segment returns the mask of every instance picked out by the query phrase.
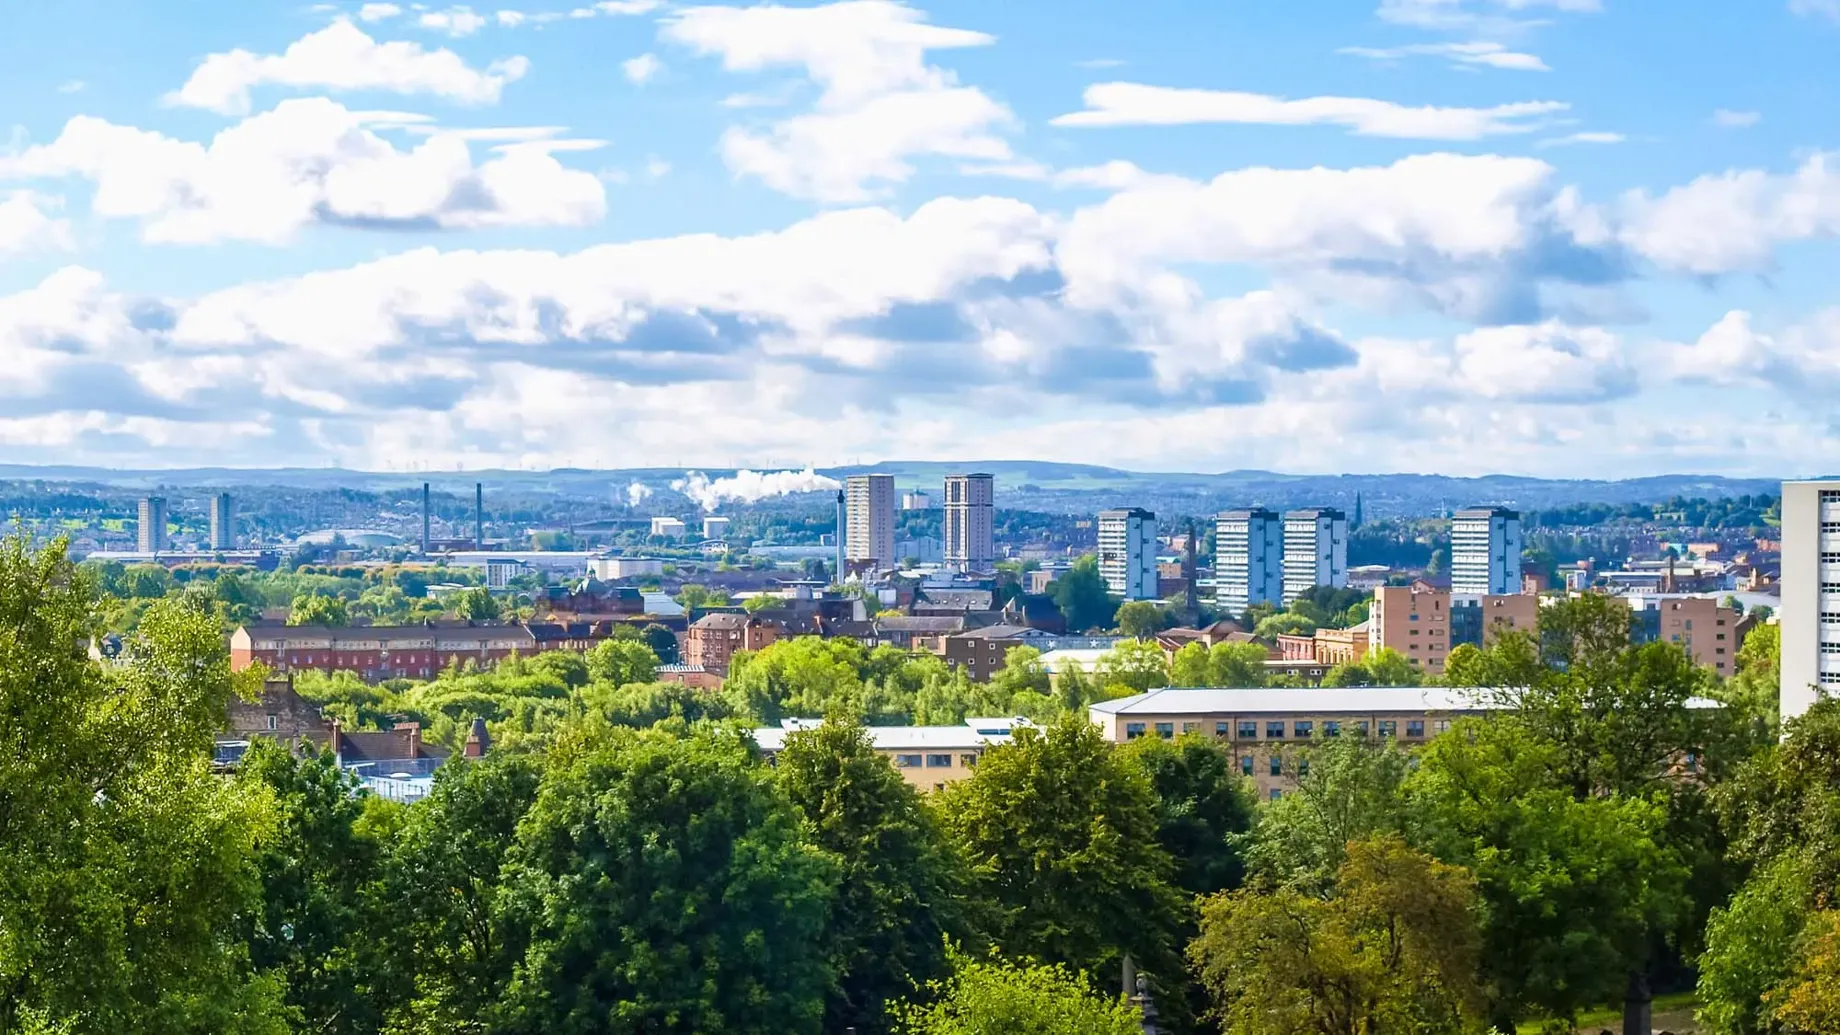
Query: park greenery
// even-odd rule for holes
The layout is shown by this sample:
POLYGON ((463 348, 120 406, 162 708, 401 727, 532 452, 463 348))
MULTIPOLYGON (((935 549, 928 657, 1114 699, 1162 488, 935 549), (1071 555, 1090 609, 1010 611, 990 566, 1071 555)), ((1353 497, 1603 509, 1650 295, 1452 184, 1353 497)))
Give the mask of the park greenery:
POLYGON ((1126 640, 1092 671, 1051 677, 1020 647, 990 684, 969 684, 934 658, 803 636, 740 655, 719 692, 658 682, 658 653, 638 631, 579 655, 556 653, 372 688, 346 676, 298 678, 295 689, 356 729, 414 718, 448 744, 479 716, 495 741, 486 757, 444 764, 427 798, 408 806, 373 796, 330 756, 259 741, 228 771, 211 762, 228 703, 260 692, 260 671, 231 672, 215 601, 184 593, 150 599, 115 660, 94 661, 85 648, 108 625, 110 596, 93 573, 14 538, 0 547, 0 1032, 55 1033, 778 1033, 1122 1035, 1139 1030, 1147 1001, 1162 1032, 1252 1035, 1563 1031, 1587 1012, 1692 989, 1704 1026, 1719 1035, 1835 1032, 1840 997, 1840 702, 1825 700, 1779 729, 1764 702, 1776 663, 1768 639, 1741 657, 1741 674, 1723 684, 1669 644, 1629 645, 1625 615, 1591 597, 1548 608, 1539 629, 1452 652, 1449 681, 1513 707, 1464 720, 1417 749, 1352 735, 1286 743, 1275 759, 1296 788, 1273 802, 1253 793, 1246 757, 1202 732, 1112 745, 1084 715, 1087 704, 1173 681, 1257 686, 1263 671, 1244 644, 1187 645, 1167 662, 1155 642, 1126 640), (872 747, 870 724, 1020 714, 1036 718, 944 790, 920 792, 872 747), (791 716, 826 718, 767 759, 747 729, 791 716))

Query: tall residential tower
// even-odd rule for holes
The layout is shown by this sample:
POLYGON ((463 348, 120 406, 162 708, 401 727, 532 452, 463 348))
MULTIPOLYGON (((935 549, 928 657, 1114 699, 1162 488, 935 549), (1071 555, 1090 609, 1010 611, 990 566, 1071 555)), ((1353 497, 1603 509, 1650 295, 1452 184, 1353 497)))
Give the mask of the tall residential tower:
POLYGON ((1461 595, 1503 595, 1520 593, 1522 589, 1521 560, 1523 537, 1520 517, 1517 512, 1497 507, 1482 507, 1458 511, 1453 517, 1450 561, 1451 593, 1461 595))
POLYGON ((1281 602, 1286 606, 1312 588, 1319 586, 1342 588, 1347 585, 1347 550, 1348 528, 1346 515, 1338 509, 1316 508, 1286 512, 1283 519, 1283 589, 1281 602))
POLYGON ((944 485, 944 555, 946 565, 969 571, 990 571, 995 565, 994 530, 994 479, 991 474, 947 475, 944 485))
POLYGON ((1158 578, 1156 562, 1157 521, 1154 513, 1137 508, 1103 510, 1098 515, 1098 569, 1110 594, 1128 600, 1157 599, 1158 578))
POLYGON ((1780 715, 1785 720, 1805 713, 1820 694, 1840 694, 1840 481, 1784 482, 1781 507, 1781 573, 1782 607, 1779 615, 1780 637, 1780 715))
POLYGON ((236 545, 235 512, 234 499, 230 493, 218 493, 212 497, 209 511, 210 535, 210 548, 215 551, 225 551, 234 549, 236 545))
POLYGON ((1215 571, 1217 606, 1238 618, 1253 604, 1278 603, 1283 593, 1283 533, 1281 519, 1276 512, 1263 508, 1223 511, 1216 520, 1215 571))
POLYGON ((848 476, 845 481, 846 511, 846 560, 857 567, 886 568, 897 565, 894 529, 896 499, 895 478, 891 475, 871 474, 848 476))
POLYGON ((155 554, 165 552, 168 546, 167 533, 168 516, 166 499, 162 497, 149 497, 141 500, 139 506, 137 534, 137 550, 142 553, 155 554))

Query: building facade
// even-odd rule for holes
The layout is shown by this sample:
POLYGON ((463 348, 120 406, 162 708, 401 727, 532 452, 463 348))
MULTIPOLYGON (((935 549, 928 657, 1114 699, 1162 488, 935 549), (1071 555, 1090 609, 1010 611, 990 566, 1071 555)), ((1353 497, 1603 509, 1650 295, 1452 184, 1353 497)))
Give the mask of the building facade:
POLYGON ((1348 525, 1346 515, 1338 509, 1315 508, 1287 512, 1283 519, 1282 592, 1281 603, 1286 606, 1315 586, 1342 588, 1347 585, 1347 551, 1348 525))
POLYGON ((969 571, 990 571, 995 565, 994 530, 994 477, 988 474, 949 475, 944 482, 944 557, 946 565, 969 571))
POLYGON ((1369 651, 1394 650, 1429 675, 1442 675, 1450 650, 1465 644, 1484 646, 1506 630, 1533 631, 1538 620, 1539 598, 1522 594, 1490 595, 1457 595, 1419 580, 1406 587, 1383 587, 1376 589, 1369 620, 1369 651))
POLYGON ((1276 512, 1261 508, 1226 511, 1217 517, 1214 568, 1217 606, 1235 616, 1242 616, 1252 604, 1278 603, 1283 593, 1283 560, 1284 542, 1282 521, 1276 512))
POLYGON ((236 548, 235 510, 234 497, 228 493, 218 493, 211 498, 209 513, 209 545, 213 551, 226 551, 236 548))
POLYGON ((681 538, 686 534, 687 526, 680 518, 656 516, 651 519, 650 535, 671 538, 681 538))
POLYGON ((1430 688, 1377 687, 1342 689, 1167 688, 1090 706, 1088 715, 1109 740, 1119 743, 1150 736, 1171 739, 1179 735, 1200 733, 1229 745, 1242 775, 1254 779, 1261 799, 1275 799, 1293 791, 1312 742, 1349 736, 1393 740, 1405 746, 1420 744, 1447 730, 1456 719, 1492 711, 1489 692, 1430 688))
POLYGON ((726 539, 731 521, 727 516, 712 516, 702 518, 702 536, 708 540, 715 540, 726 539))
POLYGON ((141 500, 139 506, 137 532, 137 550, 142 553, 155 554, 164 552, 168 545, 167 527, 168 523, 167 499, 161 497, 148 497, 141 500))
POLYGON ((1452 543, 1450 557, 1451 590, 1454 594, 1483 595, 1517 594, 1523 591, 1521 560, 1523 542, 1520 516, 1517 512, 1499 507, 1463 509, 1454 515, 1451 528, 1452 543))
POLYGON ((871 569, 894 567, 898 562, 895 546, 895 515, 896 495, 895 480, 892 475, 849 475, 845 481, 846 523, 845 560, 854 567, 871 569))
POLYGON ((1711 669, 1724 679, 1736 674, 1736 656, 1741 643, 1740 616, 1735 609, 1722 606, 1713 597, 1686 597, 1627 598, 1636 618, 1636 639, 1640 642, 1662 642, 1681 647, 1698 665, 1711 669))
POLYGON ((238 628, 230 640, 232 668, 239 671, 259 662, 276 676, 302 671, 351 672, 368 683, 398 678, 431 679, 448 666, 471 663, 486 669, 515 654, 526 656, 550 650, 587 650, 613 635, 613 623, 536 623, 516 625, 428 624, 423 625, 330 627, 316 626, 249 625, 238 628))
POLYGON ((774 622, 746 614, 714 613, 705 616, 689 626, 684 641, 683 664, 726 678, 733 655, 741 650, 757 651, 776 641, 780 634, 780 627, 774 622))
POLYGON ((1805 713, 1821 693, 1840 694, 1840 481, 1784 482, 1782 498, 1781 573, 1782 607, 1779 618, 1781 642, 1781 714, 1784 720, 1805 713))
MULTIPOLYGON (((959 726, 869 726, 868 731, 874 753, 889 759, 906 783, 921 791, 940 790, 947 784, 970 777, 985 749, 1011 741, 1014 729, 1028 722, 1009 718, 971 718, 959 726)), ((819 726, 819 721, 811 719, 786 719, 779 726, 753 730, 753 739, 769 760, 783 750, 789 735, 819 726)))
POLYGON ((1154 513, 1138 508, 1122 508, 1099 512, 1097 534, 1099 572, 1110 594, 1126 600, 1159 599, 1156 554, 1157 521, 1154 513))

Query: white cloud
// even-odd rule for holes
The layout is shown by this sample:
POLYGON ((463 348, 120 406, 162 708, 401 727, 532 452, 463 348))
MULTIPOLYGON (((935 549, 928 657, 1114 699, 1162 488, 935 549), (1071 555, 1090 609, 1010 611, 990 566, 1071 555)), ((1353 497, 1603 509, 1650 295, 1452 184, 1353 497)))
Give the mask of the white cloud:
POLYGON ((1392 48, 1342 47, 1338 53, 1381 61, 1395 61, 1414 56, 1428 56, 1445 58, 1458 68, 1488 67, 1504 70, 1529 71, 1551 71, 1544 61, 1536 55, 1514 51, 1500 43, 1487 41, 1470 41, 1406 45, 1392 48))
POLYGON ((82 92, 87 86, 86 82, 80 79, 73 79, 60 84, 57 88, 57 92, 64 94, 70 94, 82 92))
POLYGON ((1510 31, 1528 26, 1527 17, 1543 8, 1561 12, 1594 13, 1602 10, 1602 0, 1381 0, 1377 14, 1385 21, 1433 30, 1475 30, 1510 31))
POLYGON ((1384 101, 1364 98, 1320 97, 1295 100, 1245 92, 1171 88, 1115 82, 1090 85, 1082 95, 1088 109, 1055 117, 1052 124, 1065 127, 1158 126, 1217 123, 1277 125, 1340 125, 1359 135, 1432 140, 1472 140, 1490 136, 1531 132, 1541 127, 1545 117, 1567 111, 1568 104, 1546 101, 1526 102, 1483 108, 1408 107, 1384 101))
POLYGON ((645 166, 645 170, 648 177, 655 180, 667 175, 672 169, 671 163, 655 156, 648 158, 645 166))
POLYGON ((1466 389, 1484 398, 1540 402, 1587 402, 1611 399, 1632 393, 1636 386, 1636 374, 1625 359, 1625 347, 1619 336, 1599 328, 1569 326, 1556 320, 1539 324, 1483 328, 1457 336, 1454 345, 1457 371, 1466 389))
POLYGON ((1820 16, 1840 21, 1840 0, 1789 0, 1789 8, 1792 13, 1808 16, 1820 16))
POLYGON ((84 116, 71 119, 55 141, 0 160, 0 180, 81 177, 96 184, 92 209, 102 216, 140 219, 146 241, 185 244, 240 239, 280 245, 313 223, 444 228, 520 225, 577 225, 598 221, 605 211, 604 191, 592 174, 564 168, 548 152, 566 148, 568 141, 540 140, 504 148, 499 157, 475 165, 464 134, 433 134, 410 150, 399 149, 367 128, 369 118, 322 98, 289 101, 220 132, 207 146, 84 116))
POLYGON ((68 220, 49 214, 61 204, 59 199, 49 198, 31 191, 15 190, 10 192, 0 191, 0 256, 47 250, 68 250, 73 246, 68 220))
POLYGON ((465 6, 457 6, 437 11, 428 11, 418 15, 417 24, 422 28, 440 32, 456 38, 470 36, 486 26, 489 20, 465 6))
POLYGON ((1814 155, 1792 174, 1780 175, 1758 170, 1737 170, 1702 177, 1655 198, 1640 190, 1625 196, 1619 208, 1622 240, 1630 247, 1666 268, 1704 275, 1770 268, 1777 243, 1840 235, 1840 171, 1833 170, 1830 155, 1814 155))
POLYGON ((828 201, 859 201, 914 174, 913 158, 926 155, 998 163, 1012 160, 1011 147, 997 132, 1015 121, 1008 109, 975 87, 959 86, 951 73, 925 62, 929 50, 985 46, 995 42, 987 33, 929 25, 920 11, 888 0, 851 0, 817 7, 693 7, 668 16, 662 35, 701 54, 717 54, 730 72, 756 72, 784 66, 799 66, 821 89, 814 109, 758 130, 734 126, 725 133, 721 149, 734 172, 754 176, 781 192, 828 201))
POLYGON ((1824 410, 1831 405, 1833 392, 1840 387, 1840 308, 1829 308, 1802 323, 1773 334, 1757 330, 1752 313, 1738 309, 1728 313, 1690 345, 1679 345, 1670 350, 1668 372, 1677 378, 1723 386, 1760 385, 1805 398, 1824 410))
POLYGON ((363 22, 372 23, 396 17, 402 14, 403 10, 398 4, 372 2, 361 5, 357 12, 357 17, 363 22))
POLYGON ((637 85, 643 85, 655 78, 664 67, 662 62, 654 54, 646 53, 622 62, 621 66, 623 74, 628 81, 637 85))
POLYGON ((711 479, 702 472, 688 471, 683 478, 671 481, 670 487, 694 500, 706 511, 713 512, 725 501, 752 503, 767 498, 797 493, 839 490, 843 485, 835 479, 820 475, 809 467, 802 471, 766 471, 740 470, 733 475, 711 479))
POLYGON ((1712 120, 1713 124, 1721 128, 1746 128, 1756 125, 1761 119, 1761 113, 1754 111, 1748 111, 1724 109, 1718 109, 1713 113, 1712 120))
POLYGON ((1540 141, 1538 146, 1543 148, 1587 144, 1607 145, 1626 142, 1627 138, 1624 134, 1606 131, 1583 131, 1556 138, 1551 138, 1540 141))
POLYGON ((514 10, 497 10, 494 18, 501 27, 515 28, 521 25, 527 20, 527 16, 522 12, 514 10))
POLYGON ((246 113, 250 107, 250 90, 265 85, 337 91, 375 90, 404 94, 428 94, 467 104, 496 103, 506 85, 523 77, 529 62, 521 56, 496 62, 483 71, 472 69, 457 54, 445 49, 427 50, 417 43, 400 41, 379 43, 349 21, 341 19, 292 43, 281 55, 259 55, 242 49, 209 55, 180 89, 166 98, 169 103, 205 109, 228 115, 246 113))

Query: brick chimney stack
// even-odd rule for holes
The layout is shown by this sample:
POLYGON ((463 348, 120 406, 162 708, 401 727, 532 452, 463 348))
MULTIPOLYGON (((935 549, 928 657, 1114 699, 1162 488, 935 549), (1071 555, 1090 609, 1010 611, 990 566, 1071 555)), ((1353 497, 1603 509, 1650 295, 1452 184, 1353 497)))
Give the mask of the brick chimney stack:
POLYGON ((419 722, 397 722, 393 728, 396 732, 405 734, 404 741, 407 753, 406 757, 410 759, 417 759, 421 757, 421 731, 419 722))

